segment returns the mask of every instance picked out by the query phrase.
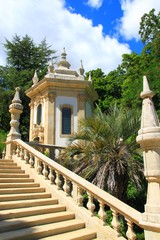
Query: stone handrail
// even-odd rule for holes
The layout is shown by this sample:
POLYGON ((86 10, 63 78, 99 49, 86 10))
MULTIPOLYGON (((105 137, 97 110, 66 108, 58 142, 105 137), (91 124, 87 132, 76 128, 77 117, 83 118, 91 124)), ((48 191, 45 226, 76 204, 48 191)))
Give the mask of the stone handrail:
POLYGON ((151 229, 150 226, 142 226, 140 223, 141 213, 106 192, 72 172, 33 148, 21 140, 17 139, 12 141, 13 157, 14 159, 14 154, 20 159, 24 161, 28 164, 30 164, 30 168, 34 168, 37 173, 43 175, 45 179, 50 180, 51 184, 55 184, 58 190, 63 190, 66 196, 71 196, 77 205, 83 207, 83 198, 82 194, 85 192, 88 196, 87 208, 91 216, 95 216, 94 211, 95 208, 94 199, 98 200, 99 205, 99 209, 98 214, 100 223, 105 226, 106 216, 105 206, 109 207, 112 213, 113 218, 111 224, 112 228, 116 231, 118 238, 120 235, 119 230, 120 226, 119 219, 119 215, 123 216, 127 224, 127 231, 126 233, 127 239, 132 240, 137 239, 133 229, 133 225, 137 225, 142 228, 147 229, 151 229))
POLYGON ((47 155, 50 158, 54 160, 55 160, 56 156, 59 155, 64 148, 65 147, 60 146, 48 144, 43 144, 36 142, 28 142, 26 143, 42 153, 47 155))

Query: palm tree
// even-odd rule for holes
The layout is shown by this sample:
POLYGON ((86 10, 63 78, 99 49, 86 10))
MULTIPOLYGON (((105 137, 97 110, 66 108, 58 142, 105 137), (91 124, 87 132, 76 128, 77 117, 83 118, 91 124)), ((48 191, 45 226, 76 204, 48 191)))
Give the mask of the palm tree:
POLYGON ((70 167, 70 169, 104 190, 110 193, 120 199, 125 201, 125 196, 129 180, 130 181, 134 182, 139 189, 141 185, 140 181, 143 175, 143 167, 139 151, 138 146, 135 140, 140 123, 138 115, 134 112, 130 110, 124 110, 116 106, 110 108, 107 114, 102 113, 98 107, 93 116, 80 122, 79 132, 74 134, 72 141, 66 149, 65 161, 64 164, 70 167))

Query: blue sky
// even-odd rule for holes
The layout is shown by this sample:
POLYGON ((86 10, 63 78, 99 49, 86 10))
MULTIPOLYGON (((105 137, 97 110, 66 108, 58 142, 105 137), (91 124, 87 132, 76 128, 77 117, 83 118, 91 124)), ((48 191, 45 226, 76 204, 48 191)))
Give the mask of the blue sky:
POLYGON ((93 25, 96 26, 100 24, 103 26, 103 31, 104 35, 109 35, 112 37, 116 36, 117 39, 121 42, 128 43, 131 49, 131 51, 134 51, 138 53, 138 54, 141 53, 142 47, 143 49, 143 44, 140 39, 134 39, 136 38, 129 39, 126 41, 125 37, 117 32, 117 28, 120 23, 120 20, 123 16, 123 12, 121 7, 121 3, 123 3, 119 0, 108 0, 100 1, 96 0, 92 1, 85 1, 81 0, 77 1, 73 0, 67 0, 66 2, 66 6, 71 12, 75 13, 80 14, 84 17, 90 19, 92 19, 93 25))
POLYGON ((117 68, 122 59, 122 54, 127 53, 131 53, 132 51, 141 52, 142 46, 138 33, 140 20, 142 15, 155 7, 156 12, 160 11, 160 5, 159 0, 4 0, 0 0, 0 65, 5 65, 6 56, 3 45, 5 42, 5 38, 12 41, 12 37, 16 34, 22 37, 28 34, 36 43, 40 43, 45 37, 48 44, 52 45, 52 48, 57 51, 56 55, 60 56, 63 49, 65 47, 67 54, 67 59, 71 64, 71 68, 76 69, 80 68, 80 62, 82 59, 85 70, 88 71, 95 69, 100 68, 106 73, 117 68))

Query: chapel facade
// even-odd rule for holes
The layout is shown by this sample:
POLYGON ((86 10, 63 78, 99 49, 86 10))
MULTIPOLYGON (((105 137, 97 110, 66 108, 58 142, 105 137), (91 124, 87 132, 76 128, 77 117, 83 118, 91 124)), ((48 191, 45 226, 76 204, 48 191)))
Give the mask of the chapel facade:
POLYGON ((78 124, 79 120, 91 116, 93 107, 93 100, 95 100, 96 93, 92 87, 91 77, 87 80, 84 79, 84 70, 83 65, 81 60, 81 65, 78 71, 70 69, 70 64, 66 58, 67 55, 64 49, 61 55, 61 58, 55 69, 52 60, 48 68, 48 72, 43 79, 39 81, 36 71, 33 78, 33 84, 31 88, 26 91, 26 95, 30 98, 30 122, 29 141, 33 141, 38 139, 39 142, 45 144, 51 144, 61 146, 66 146, 73 133, 78 131, 78 124))

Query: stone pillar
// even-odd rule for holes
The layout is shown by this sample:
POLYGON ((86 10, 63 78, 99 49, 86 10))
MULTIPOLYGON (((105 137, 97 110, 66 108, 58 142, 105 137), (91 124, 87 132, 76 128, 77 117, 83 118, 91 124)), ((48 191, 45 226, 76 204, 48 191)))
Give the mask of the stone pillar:
POLYGON ((12 140, 17 139, 21 139, 21 134, 19 132, 19 122, 20 114, 22 113, 23 109, 19 95, 19 90, 21 89, 17 87, 15 90, 16 90, 16 92, 14 98, 13 97, 12 103, 9 107, 9 112, 11 113, 11 117, 10 126, 11 126, 9 134, 7 135, 6 146, 6 154, 5 158, 8 159, 12 157, 12 140))
POLYGON ((145 233, 145 240, 160 240, 160 126, 157 114, 156 113, 152 99, 154 93, 150 90, 147 79, 144 75, 143 82, 143 90, 141 94, 141 98, 143 99, 142 109, 141 124, 141 128, 138 133, 137 140, 141 147, 143 151, 144 167, 144 174, 148 182, 147 199, 145 207, 145 211, 142 215, 141 222, 144 226, 151 226, 146 228, 145 233))
POLYGON ((49 93, 45 95, 45 114, 44 119, 45 117, 44 128, 44 144, 55 144, 55 108, 55 94, 53 93, 49 93))

